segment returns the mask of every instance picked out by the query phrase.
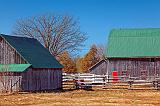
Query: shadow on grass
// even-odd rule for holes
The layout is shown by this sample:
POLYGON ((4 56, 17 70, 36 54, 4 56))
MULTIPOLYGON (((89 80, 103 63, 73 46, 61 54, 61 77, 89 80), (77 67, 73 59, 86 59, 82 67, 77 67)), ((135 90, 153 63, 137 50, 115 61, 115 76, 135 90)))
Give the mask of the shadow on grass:
MULTIPOLYGON (((59 89, 55 90, 46 90, 32 91, 18 92, 9 94, 9 95, 18 94, 23 94, 38 93, 60 93, 69 92, 81 90, 88 91, 94 91, 96 90, 91 87, 87 88, 78 88, 80 89, 72 88, 59 89)), ((134 91, 143 90, 147 90, 160 91, 160 89, 150 88, 144 88, 146 87, 142 88, 135 88, 137 87, 133 88, 135 87, 130 88, 124 87, 126 88, 120 87, 113 88, 115 87, 111 88, 113 87, 105 87, 100 89, 113 90, 136 90, 134 91)))
POLYGON ((111 90, 129 90, 127 91, 132 90, 136 90, 134 91, 143 90, 147 90, 160 91, 160 89, 150 88, 124 88, 118 87, 116 88, 104 88, 102 89, 111 90))
POLYGON ((80 90, 91 91, 95 91, 92 89, 78 88, 80 89, 62 89, 52 90, 48 90, 34 91, 30 91, 22 92, 18 92, 18 94, 24 94, 37 93, 59 93, 70 92, 74 91, 78 90, 76 91, 80 90))

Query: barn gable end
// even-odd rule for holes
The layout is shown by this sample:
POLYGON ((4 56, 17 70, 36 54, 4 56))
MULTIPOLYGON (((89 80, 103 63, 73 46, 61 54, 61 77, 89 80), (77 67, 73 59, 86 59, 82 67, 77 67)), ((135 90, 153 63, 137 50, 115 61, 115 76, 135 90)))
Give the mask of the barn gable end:
POLYGON ((24 64, 28 62, 22 57, 21 56, 16 50, 16 49, 11 46, 5 39, 0 36, 0 64, 24 64))
POLYGON ((14 47, 21 56, 30 64, 32 64, 32 67, 35 68, 63 68, 63 66, 55 59, 53 55, 51 55, 49 51, 35 39, 34 38, 20 37, 14 36, 2 35, 1 33, 1 37, 5 39, 8 43, 14 47))

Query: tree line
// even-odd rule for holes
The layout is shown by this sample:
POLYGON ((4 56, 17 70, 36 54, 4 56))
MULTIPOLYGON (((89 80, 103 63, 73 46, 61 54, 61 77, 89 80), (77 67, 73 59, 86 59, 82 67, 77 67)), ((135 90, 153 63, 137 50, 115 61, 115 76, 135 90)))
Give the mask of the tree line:
POLYGON ((58 59, 60 63, 64 66, 63 71, 63 72, 70 73, 87 73, 89 68, 94 65, 101 60, 105 58, 104 55, 104 50, 105 50, 104 46, 101 46, 93 44, 90 48, 88 52, 83 56, 82 57, 78 57, 74 58, 69 55, 69 53, 65 52, 59 55, 57 59, 58 59))

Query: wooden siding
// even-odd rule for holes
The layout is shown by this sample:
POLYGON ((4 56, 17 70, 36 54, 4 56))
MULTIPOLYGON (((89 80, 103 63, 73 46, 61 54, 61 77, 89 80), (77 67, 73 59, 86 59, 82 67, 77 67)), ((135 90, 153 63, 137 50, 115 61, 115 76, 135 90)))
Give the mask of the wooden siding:
POLYGON ((117 71, 119 76, 133 77, 137 77, 141 79, 143 79, 143 77, 153 77, 160 76, 160 61, 159 59, 155 59, 152 61, 151 61, 152 59, 127 59, 129 60, 125 59, 110 59, 110 60, 106 62, 108 63, 102 62, 94 67, 95 68, 91 68, 91 73, 103 75, 102 74, 106 73, 104 74, 109 74, 111 76, 113 71, 117 71), (105 72, 103 71, 104 69, 105 66, 105 72))
POLYGON ((61 89, 62 87, 62 71, 60 70, 43 69, 37 69, 39 70, 32 69, 30 68, 29 70, 24 73, 22 73, 22 90, 25 91, 35 91, 48 90, 61 89))
POLYGON ((0 91, 6 91, 4 90, 11 91, 40 91, 49 90, 62 89, 62 73, 61 69, 59 70, 42 69, 40 70, 32 70, 32 68, 29 68, 26 72, 22 73, 10 73, 10 75, 2 76, 0 76, 3 80, 0 80, 0 91), (3 82, 5 82, 6 86, 3 86, 3 82), (3 87, 7 87, 7 89, 5 88, 3 87))
POLYGON ((27 63, 17 52, 14 48, 12 48, 1 36, 0 38, 0 64, 20 64, 27 63))
POLYGON ((103 60, 99 62, 90 68, 89 70, 91 74, 102 75, 106 75, 107 71, 107 61, 103 60))
POLYGON ((118 71, 119 75, 121 76, 123 71, 126 71, 128 74, 128 76, 133 77, 141 77, 144 72, 145 72, 146 76, 159 76, 160 74, 160 61, 153 61, 155 62, 147 61, 141 61, 125 60, 111 60, 109 63, 109 73, 110 75, 112 71, 118 71))
POLYGON ((13 91, 21 91, 20 85, 21 87, 21 82, 22 76, 18 75, 14 76, 16 75, 8 75, 10 76, 6 75, 8 76, 0 76, 1 77, 0 84, 0 91, 2 91, 2 92, 7 90, 8 91, 12 92, 13 91), (5 83, 5 85, 2 84, 5 83))

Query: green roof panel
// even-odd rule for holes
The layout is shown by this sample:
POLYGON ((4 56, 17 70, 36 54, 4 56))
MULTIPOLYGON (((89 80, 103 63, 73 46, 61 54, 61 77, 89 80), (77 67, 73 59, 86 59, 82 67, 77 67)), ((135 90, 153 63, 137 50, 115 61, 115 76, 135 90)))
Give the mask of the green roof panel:
POLYGON ((30 64, 0 64, 0 72, 23 72, 32 65, 30 64))
POLYGON ((160 57, 160 28, 147 28, 145 29, 115 29, 111 31, 109 37, 108 41, 108 45, 106 53, 106 57, 111 58, 131 58, 148 57, 160 57))
POLYGON ((63 67, 54 57, 40 42, 33 38, 21 37, 14 36, 4 35, 1 34, 1 35, 11 46, 15 48, 20 55, 30 64, 32 64, 32 67, 35 68, 63 68, 63 67))

